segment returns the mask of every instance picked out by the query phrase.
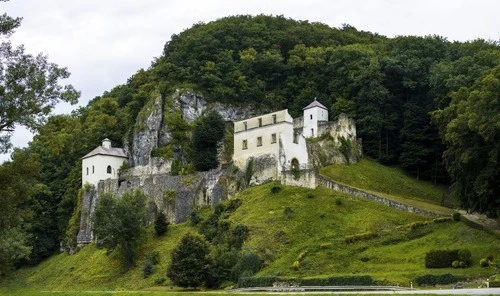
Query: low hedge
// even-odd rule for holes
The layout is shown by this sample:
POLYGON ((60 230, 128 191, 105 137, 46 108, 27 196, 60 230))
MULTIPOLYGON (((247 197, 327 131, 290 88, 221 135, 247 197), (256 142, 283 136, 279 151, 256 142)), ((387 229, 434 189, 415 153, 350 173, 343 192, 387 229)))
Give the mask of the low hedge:
POLYGON ((452 263, 459 260, 459 255, 458 257, 459 250, 431 250, 426 253, 425 260, 425 268, 445 268, 452 267, 452 263))
POLYGON ((336 276, 325 278, 290 278, 274 276, 270 276, 268 277, 243 277, 239 279, 238 283, 238 287, 242 288, 251 287, 272 287, 274 283, 291 283, 296 284, 300 286, 343 286, 350 285, 363 286, 367 286, 374 285, 375 283, 371 276, 336 276))
POLYGON ((421 276, 418 277, 414 280, 418 285, 423 286, 427 286, 444 285, 454 283, 465 280, 465 277, 457 276, 447 273, 448 274, 444 274, 438 275, 428 274, 421 276))

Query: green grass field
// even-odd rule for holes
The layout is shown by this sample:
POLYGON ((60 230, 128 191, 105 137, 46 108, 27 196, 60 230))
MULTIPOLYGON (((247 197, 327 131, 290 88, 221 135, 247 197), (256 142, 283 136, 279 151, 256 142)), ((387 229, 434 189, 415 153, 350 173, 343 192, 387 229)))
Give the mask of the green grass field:
MULTIPOLYGON (((347 165, 331 165, 320 169, 320 174, 336 182, 356 188, 390 199, 441 214, 450 214, 454 211, 440 206, 446 188, 443 186, 437 186, 425 181, 417 180, 409 176, 401 169, 385 166, 373 160, 365 158, 358 163, 347 165)), ((453 204, 457 205, 456 201, 452 200, 453 204)))
MULTIPOLYGON (((484 278, 496 273, 495 268, 481 268, 478 261, 490 255, 498 257, 500 253, 500 241, 485 232, 473 229, 460 222, 448 221, 438 223, 430 218, 407 212, 399 211, 376 203, 324 188, 312 189, 282 186, 280 193, 272 194, 271 187, 280 185, 276 181, 264 185, 248 188, 237 196, 243 204, 234 212, 224 217, 234 225, 245 224, 250 228, 250 235, 243 246, 243 250, 257 253, 265 262, 265 266, 256 276, 319 277, 358 275, 369 275, 382 284, 398 284, 405 287, 417 276, 427 274, 441 274, 448 273, 465 276, 471 279, 484 278), (429 270, 424 267, 424 256, 429 249, 457 249, 468 248, 472 253, 473 266, 463 269, 446 268, 429 270), (303 258, 298 267, 293 265, 299 255, 303 258)), ((167 295, 184 295, 192 293, 177 293, 166 276, 167 267, 170 263, 170 253, 186 233, 198 231, 189 222, 170 226, 166 237, 155 238, 150 227, 139 252, 136 266, 129 269, 123 267, 114 253, 107 254, 105 250, 96 248, 92 243, 73 255, 64 253, 53 256, 34 267, 22 268, 0 281, 0 295, 109 295, 108 291, 113 291, 113 295, 142 295, 154 295, 168 291, 167 295), (151 276, 144 278, 142 270, 147 258, 153 252, 160 253, 160 261, 151 276)), ((346 179, 338 180, 346 184, 351 178, 353 186, 389 194, 400 194, 404 199, 422 202, 439 200, 443 189, 403 176, 397 170, 381 168, 377 181, 367 181, 371 174, 363 177, 354 173, 349 177, 348 170, 357 172, 374 170, 378 165, 370 161, 364 161, 357 165, 345 166, 340 174, 346 179), (400 186, 398 182, 387 181, 385 185, 380 183, 387 178, 404 180, 405 186, 400 186)), ((229 295, 224 292, 215 292, 210 295, 229 295)), ((337 170, 332 166, 324 170, 329 172, 337 170)))

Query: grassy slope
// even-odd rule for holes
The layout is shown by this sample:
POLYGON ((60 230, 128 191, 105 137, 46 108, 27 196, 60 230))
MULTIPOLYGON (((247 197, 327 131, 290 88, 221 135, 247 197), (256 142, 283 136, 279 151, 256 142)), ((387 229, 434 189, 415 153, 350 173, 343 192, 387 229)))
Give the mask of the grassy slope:
POLYGON ((250 227, 252 236, 246 243, 246 247, 276 259, 259 274, 261 275, 310 276, 348 275, 353 274, 370 274, 377 280, 387 280, 392 283, 406 283, 417 275, 429 273, 442 273, 467 274, 473 277, 492 270, 481 269, 477 263, 489 254, 500 254, 500 245, 495 238, 483 232, 472 229, 461 223, 454 222, 434 223, 431 219, 411 213, 398 211, 370 201, 355 198, 323 188, 311 189, 292 187, 285 187, 279 194, 269 195, 271 184, 245 190, 241 197, 245 203, 229 218, 236 223, 244 223, 250 227), (424 269, 424 258, 427 251, 434 248, 467 248, 472 250, 474 266, 458 270, 452 269, 428 270, 424 269), (346 236, 358 234, 371 231, 380 235, 376 238, 349 244, 344 241, 346 236), (304 251, 308 252, 297 271, 291 268, 298 255, 304 251), (401 227, 418 221, 429 221, 428 225, 412 230, 407 227, 401 227), (294 210, 290 218, 284 215, 286 206, 294 210), (337 199, 341 201, 341 205, 335 204, 337 199))
MULTIPOLYGON (((250 227, 250 236, 243 248, 259 253, 266 261, 266 266, 259 275, 316 276, 367 274, 378 280, 404 285, 415 276, 428 273, 450 273, 475 277, 488 275, 494 273, 493 269, 479 268, 478 261, 487 256, 500 254, 500 244, 492 236, 457 222, 433 223, 431 219, 411 213, 398 211, 379 204, 323 188, 311 189, 285 186, 279 194, 270 194, 270 188, 278 183, 271 183, 250 188, 240 194, 243 204, 228 218, 234 225, 242 223, 250 227), (432 248, 467 248, 472 251, 474 266, 464 269, 452 269, 426 270, 423 265, 425 253, 432 248), (345 242, 345 237, 366 232, 376 233, 378 237, 349 244, 345 242), (298 255, 307 251, 299 269, 295 270, 291 267, 298 255), (428 222, 425 226, 412 230, 405 226, 417 222, 428 222)), ((140 252, 137 266, 129 270, 123 268, 113 253, 106 255, 105 251, 97 249, 91 244, 74 255, 59 254, 32 268, 23 268, 1 283, 0 294, 26 288, 53 290, 138 290, 153 287, 155 279, 166 278, 166 270, 170 260, 170 253, 186 232, 197 231, 187 223, 170 226, 167 237, 155 239, 150 228, 147 241, 140 252), (160 253, 161 261, 150 278, 143 278, 142 271, 146 257, 154 250, 160 253)), ((365 181, 367 187, 386 182, 381 188, 370 188, 421 200, 421 195, 440 197, 443 189, 434 189, 430 186, 412 184, 411 179, 405 179, 396 171, 383 167, 376 182, 365 181), (391 182, 400 178, 405 181, 391 182)), ((357 171, 366 171, 378 165, 364 160, 357 171)), ((361 178, 355 173, 348 176, 348 170, 340 174, 352 179, 361 178)), ((350 165, 347 169, 354 169, 357 165, 350 165)))
POLYGON ((369 159, 364 158, 359 163, 348 165, 331 165, 320 169, 320 173, 334 181, 360 189, 394 200, 439 213, 444 214, 452 214, 453 210, 439 206, 445 190, 445 186, 436 186, 428 182, 417 180, 405 174, 405 172, 397 168, 388 167, 369 159))

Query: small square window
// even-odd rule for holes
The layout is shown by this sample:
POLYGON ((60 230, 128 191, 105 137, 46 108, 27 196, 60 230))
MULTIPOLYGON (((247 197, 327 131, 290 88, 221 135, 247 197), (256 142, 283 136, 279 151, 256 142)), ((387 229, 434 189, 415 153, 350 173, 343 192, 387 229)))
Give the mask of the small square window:
POLYGON ((257 137, 257 146, 262 146, 262 137, 257 137))
POLYGON ((247 140, 243 140, 242 143, 242 150, 244 150, 248 149, 248 145, 247 140))
POLYGON ((273 114, 272 116, 273 120, 273 124, 275 124, 277 122, 277 118, 276 114, 273 114))
POLYGON ((276 139, 276 133, 273 133, 271 136, 271 143, 276 143, 276 142, 277 137, 276 139))
POLYGON ((259 127, 262 127, 262 118, 259 118, 258 121, 259 127))

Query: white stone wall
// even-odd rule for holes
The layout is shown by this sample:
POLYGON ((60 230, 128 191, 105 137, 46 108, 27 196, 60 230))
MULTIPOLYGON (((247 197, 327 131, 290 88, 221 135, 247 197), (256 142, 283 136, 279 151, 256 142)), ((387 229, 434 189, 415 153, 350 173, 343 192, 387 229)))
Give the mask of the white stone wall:
POLYGON ((110 178, 117 179, 118 177, 118 171, 121 166, 123 162, 127 161, 127 158, 107 155, 102 155, 98 154, 84 159, 82 161, 82 186, 88 183, 92 185, 96 186, 100 180, 105 180, 110 178), (107 167, 111 165, 111 174, 107 173, 107 167))
POLYGON ((318 137, 318 121, 328 121, 328 111, 322 108, 318 107, 309 108, 304 111, 303 122, 303 135, 307 138, 314 137, 318 137))

